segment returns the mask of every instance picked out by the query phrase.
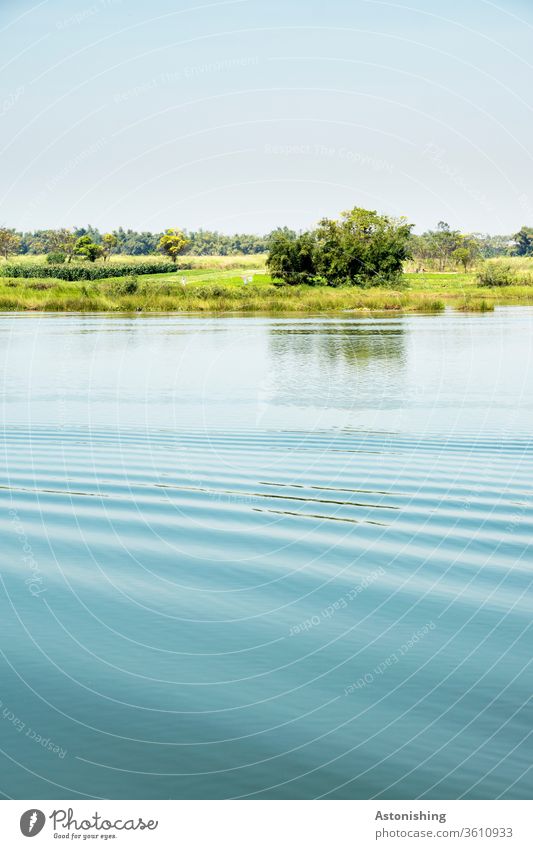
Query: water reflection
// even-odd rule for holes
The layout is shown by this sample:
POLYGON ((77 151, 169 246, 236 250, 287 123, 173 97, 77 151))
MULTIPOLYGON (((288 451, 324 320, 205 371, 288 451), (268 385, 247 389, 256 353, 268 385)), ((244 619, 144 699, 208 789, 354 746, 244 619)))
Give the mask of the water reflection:
POLYGON ((316 359, 344 360, 348 363, 360 365, 371 365, 374 359, 396 361, 403 366, 405 355, 405 330, 401 322, 396 321, 361 323, 353 321, 331 321, 315 322, 311 325, 297 324, 274 325, 270 330, 272 355, 283 356, 288 355, 316 359))

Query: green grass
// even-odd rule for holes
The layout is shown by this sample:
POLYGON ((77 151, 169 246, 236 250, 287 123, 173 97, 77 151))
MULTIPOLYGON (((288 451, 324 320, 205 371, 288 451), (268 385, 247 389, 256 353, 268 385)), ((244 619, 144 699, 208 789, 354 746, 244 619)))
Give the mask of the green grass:
POLYGON ((404 276, 404 286, 398 290, 375 287, 368 288, 292 287, 275 286, 263 267, 248 262, 256 257, 193 258, 202 260, 200 267, 168 273, 139 276, 136 294, 120 294, 120 286, 126 278, 112 278, 105 280, 73 283, 51 279, 0 278, 0 310, 68 311, 153 312, 177 311, 222 313, 227 312, 252 312, 295 313, 353 311, 388 312, 440 312, 447 306, 466 312, 492 311, 496 305, 533 304, 533 284, 529 283, 533 266, 533 260, 511 260, 516 283, 509 286, 489 288, 478 285, 475 274, 444 273, 409 273, 404 276), (253 277, 253 281, 245 284, 242 277, 253 277), (210 266, 202 266, 206 260, 212 261, 210 266), (230 260, 240 266, 234 269, 230 260), (241 260, 250 264, 240 265, 241 260))

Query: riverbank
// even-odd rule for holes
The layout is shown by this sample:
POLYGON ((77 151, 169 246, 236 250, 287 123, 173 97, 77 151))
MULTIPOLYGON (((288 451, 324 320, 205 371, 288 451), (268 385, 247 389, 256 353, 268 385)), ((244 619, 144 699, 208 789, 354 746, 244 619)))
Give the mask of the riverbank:
POLYGON ((493 287, 479 286, 475 274, 444 273, 406 274, 399 289, 350 287, 342 288, 275 285, 261 263, 255 268, 247 257, 243 266, 236 257, 224 269, 217 257, 210 267, 178 268, 175 272, 90 281, 69 282, 48 278, 14 278, 0 277, 0 311, 115 312, 205 312, 213 313, 240 312, 297 313, 346 311, 399 312, 440 312, 448 306, 461 311, 492 311, 496 305, 533 304, 533 285, 529 282, 508 286, 493 287))

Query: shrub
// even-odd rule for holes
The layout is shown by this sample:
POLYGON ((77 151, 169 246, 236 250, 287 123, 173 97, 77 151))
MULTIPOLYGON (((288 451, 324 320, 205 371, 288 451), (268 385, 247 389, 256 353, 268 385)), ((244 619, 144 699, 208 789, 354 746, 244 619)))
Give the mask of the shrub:
POLYGON ((491 287, 500 286, 506 286, 510 285, 514 282, 513 275, 510 265, 506 264, 486 263, 478 273, 477 278, 479 285, 491 287))
POLYGON ((148 262, 132 264, 108 264, 99 266, 72 264, 66 265, 48 264, 44 265, 36 264, 22 264, 5 265, 0 268, 0 274, 5 277, 16 278, 53 278, 71 282, 148 274, 169 273, 176 271, 176 267, 173 263, 165 262, 148 262))
POLYGON ((52 264, 60 265, 65 263, 66 259, 65 253, 60 252, 51 252, 46 256, 46 261, 49 265, 52 264))
POLYGON ((133 295, 137 293, 139 286, 137 278, 134 274, 123 279, 117 279, 108 284, 108 290, 110 295, 115 296, 120 296, 133 295))
POLYGON ((266 264, 273 278, 289 285, 312 284, 316 276, 315 255, 315 238, 313 233, 304 233, 298 236, 281 230, 273 234, 270 245, 270 252, 266 264))

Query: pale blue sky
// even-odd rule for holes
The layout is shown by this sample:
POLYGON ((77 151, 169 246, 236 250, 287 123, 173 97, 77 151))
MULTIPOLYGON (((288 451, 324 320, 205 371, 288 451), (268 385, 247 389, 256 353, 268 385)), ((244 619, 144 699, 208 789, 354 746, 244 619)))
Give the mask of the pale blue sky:
POLYGON ((1 0, 0 150, 0 222, 23 229, 93 223, 103 229, 122 227, 157 230, 170 226, 263 232, 283 223, 300 229, 355 204, 410 218, 420 231, 443 219, 466 231, 513 232, 525 223, 533 224, 533 55, 533 3, 522 0, 448 0, 447 4, 433 0, 241 0, 203 3, 192 0, 1 0))

